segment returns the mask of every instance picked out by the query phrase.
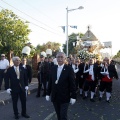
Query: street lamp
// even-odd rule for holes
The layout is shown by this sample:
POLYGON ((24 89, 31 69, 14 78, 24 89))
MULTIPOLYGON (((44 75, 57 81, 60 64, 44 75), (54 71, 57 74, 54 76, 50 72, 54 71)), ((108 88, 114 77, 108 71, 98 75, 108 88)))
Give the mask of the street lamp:
POLYGON ((83 9, 85 7, 81 6, 75 9, 68 9, 68 6, 66 9, 66 45, 67 43, 66 48, 66 54, 68 57, 68 12, 80 9, 83 9))
POLYGON ((30 54, 31 48, 30 47, 31 43, 29 43, 31 42, 27 43, 25 47, 22 49, 22 53, 23 57, 29 56, 30 54))

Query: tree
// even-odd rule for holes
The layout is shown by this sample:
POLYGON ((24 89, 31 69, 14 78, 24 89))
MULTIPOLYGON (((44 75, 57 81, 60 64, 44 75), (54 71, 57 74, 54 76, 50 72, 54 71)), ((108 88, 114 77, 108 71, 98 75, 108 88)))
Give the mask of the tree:
MULTIPOLYGON (((78 50, 78 48, 74 47, 73 46, 73 42, 77 42, 77 37, 78 35, 80 39, 84 34, 80 33, 74 34, 76 33, 71 33, 73 34, 69 35, 68 46, 68 50, 69 54, 76 54, 78 50)), ((63 44, 63 50, 66 54, 66 44, 63 44)))
POLYGON ((37 45, 36 49, 37 53, 41 54, 40 53, 40 52, 45 51, 46 51, 46 48, 47 50, 50 46, 50 49, 54 52, 61 50, 60 49, 61 44, 60 43, 52 42, 48 41, 50 42, 45 43, 42 45, 38 44, 40 45, 37 45))
POLYGON ((115 56, 112 58, 120 58, 120 49, 115 56))
POLYGON ((21 56, 21 52, 23 47, 25 46, 25 42, 26 43, 29 41, 28 36, 31 31, 28 27, 28 23, 27 21, 23 21, 15 14, 10 10, 4 9, 6 10, 1 10, 0 15, 0 52, 3 53, 7 54, 11 51, 13 51, 14 55, 16 55, 21 56))

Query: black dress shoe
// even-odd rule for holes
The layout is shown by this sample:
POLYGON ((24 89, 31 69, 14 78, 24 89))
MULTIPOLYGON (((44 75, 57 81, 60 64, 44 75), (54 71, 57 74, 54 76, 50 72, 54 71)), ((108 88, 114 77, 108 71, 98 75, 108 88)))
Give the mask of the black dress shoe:
POLYGON ((105 101, 108 103, 110 103, 110 101, 108 100, 105 101))
POLYGON ((95 100, 94 99, 90 99, 91 102, 95 102, 95 100))
POLYGON ((94 93, 94 97, 97 97, 96 93, 95 95, 94 93))
POLYGON ((42 97, 45 97, 46 95, 46 93, 43 93, 42 97))
POLYGON ((83 99, 87 99, 87 96, 84 96, 83 99))
POLYGON ((40 95, 36 95, 37 98, 41 96, 40 95))
POLYGON ((26 114, 22 114, 23 117, 26 118, 30 118, 30 116, 26 114))
POLYGON ((83 94, 80 94, 81 97, 83 97, 83 94))
POLYGON ((19 116, 17 115, 15 115, 15 119, 19 120, 17 119, 19 119, 19 116))
POLYGON ((101 99, 103 98, 99 97, 99 101, 103 100, 101 99))

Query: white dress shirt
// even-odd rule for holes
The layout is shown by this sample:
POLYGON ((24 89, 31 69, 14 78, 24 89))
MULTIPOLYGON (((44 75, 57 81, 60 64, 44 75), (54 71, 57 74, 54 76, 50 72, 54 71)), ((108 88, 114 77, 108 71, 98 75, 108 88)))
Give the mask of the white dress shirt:
POLYGON ((57 79, 58 81, 61 74, 62 70, 64 66, 64 64, 60 66, 58 64, 57 73, 57 79))
POLYGON ((26 70, 26 65, 24 65, 23 66, 26 70))
POLYGON ((75 64, 72 64, 72 66, 74 73, 77 73, 79 70, 77 65, 77 69, 75 64))
POLYGON ((110 80, 108 69, 108 67, 104 67, 104 72, 99 72, 103 75, 107 75, 107 76, 110 80))
POLYGON ((90 65, 89 74, 90 75, 92 75, 92 80, 94 81, 95 78, 94 78, 93 65, 90 65))
POLYGON ((16 73, 17 77, 18 80, 20 77, 20 75, 19 66, 15 67, 17 66, 14 66, 14 69, 16 73))
POLYGON ((9 61, 6 59, 2 60, 0 60, 0 69, 6 69, 9 65, 9 61))

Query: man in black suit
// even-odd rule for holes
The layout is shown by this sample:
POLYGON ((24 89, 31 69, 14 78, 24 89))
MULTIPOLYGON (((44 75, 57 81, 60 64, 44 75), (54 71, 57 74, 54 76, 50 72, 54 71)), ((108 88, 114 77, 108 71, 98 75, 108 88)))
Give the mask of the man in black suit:
POLYGON ((38 88, 36 97, 40 97, 40 93, 42 85, 42 83, 44 87, 44 91, 42 96, 44 96, 42 97, 46 96, 46 85, 48 77, 48 75, 49 67, 48 62, 44 61, 45 57, 42 55, 40 55, 40 61, 37 66, 38 74, 37 78, 38 76, 38 88))
POLYGON ((73 69, 69 66, 64 64, 65 60, 65 54, 63 52, 59 52, 56 57, 57 57, 57 59, 58 65, 55 65, 55 66, 51 68, 51 74, 50 79, 48 85, 48 89, 46 97, 46 100, 49 101, 50 99, 50 94, 51 96, 51 100, 53 103, 57 116, 58 120, 67 120, 67 114, 69 103, 74 104, 76 101, 76 92, 75 79, 73 69))
POLYGON ((109 101, 111 96, 112 88, 112 84, 113 78, 119 79, 118 78, 118 76, 115 66, 116 65, 110 64, 110 62, 109 58, 105 57, 103 61, 104 63, 104 64, 101 69, 100 76, 101 80, 100 85, 100 89, 99 87, 100 93, 99 91, 100 95, 99 99, 101 102, 101 100, 103 96, 104 91, 106 90, 106 102, 110 103, 109 102, 111 101, 109 101))
POLYGON ((12 98, 13 106, 14 113, 15 115, 15 119, 19 119, 18 112, 17 104, 19 96, 20 98, 22 108, 21 115, 26 118, 30 118, 29 117, 26 113, 26 90, 28 90, 28 82, 26 73, 23 67, 19 66, 20 62, 20 58, 16 56, 17 57, 13 57, 13 61, 14 65, 7 70, 7 77, 6 75, 7 80, 6 85, 7 89, 7 93, 11 94, 12 98))
POLYGON ((49 67, 50 69, 53 65, 54 66, 53 58, 50 56, 48 59, 49 67))
POLYGON ((32 79, 32 69, 30 65, 27 65, 27 59, 26 58, 22 58, 22 62, 19 64, 25 69, 27 76, 28 82, 31 83, 32 79))
POLYGON ((48 73, 47 84, 47 88, 48 86, 48 82, 50 78, 50 75, 51 69, 54 65, 53 59, 50 55, 48 58, 48 67, 49 65, 48 69, 48 73))

